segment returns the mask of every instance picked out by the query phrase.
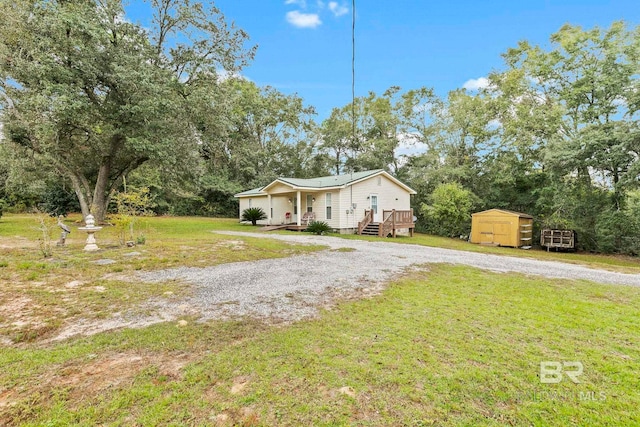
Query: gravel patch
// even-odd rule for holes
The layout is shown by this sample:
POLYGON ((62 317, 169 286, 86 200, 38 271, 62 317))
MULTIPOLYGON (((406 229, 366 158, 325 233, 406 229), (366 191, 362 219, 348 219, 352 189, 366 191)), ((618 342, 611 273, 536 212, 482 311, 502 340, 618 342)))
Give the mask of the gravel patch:
POLYGON ((583 279, 602 283, 640 286, 640 275, 627 274, 597 270, 573 264, 476 253, 388 242, 370 242, 304 234, 294 235, 269 235, 254 233, 230 232, 217 232, 228 235, 275 239, 297 244, 324 245, 331 249, 293 257, 224 264, 212 267, 198 268, 179 268, 138 274, 141 280, 149 281, 182 280, 194 286, 194 294, 186 302, 205 319, 248 316, 286 321, 291 321, 315 315, 319 306, 329 306, 338 297, 367 295, 379 292, 386 283, 411 268, 430 263, 442 263, 461 264, 498 272, 515 272, 552 278, 573 279, 583 279))
POLYGON ((184 267, 137 274, 137 279, 150 282, 180 280, 192 286, 192 296, 176 301, 159 298, 149 301, 143 308, 149 311, 149 316, 119 314, 102 325, 80 325, 71 331, 64 331, 57 339, 61 339, 80 333, 94 333, 121 327, 140 327, 159 322, 174 320, 182 316, 196 316, 203 320, 238 318, 248 316, 274 322, 288 322, 315 316, 320 307, 330 308, 337 299, 366 297, 380 292, 388 282, 409 270, 431 263, 460 264, 497 272, 512 272, 561 279, 583 279, 606 284, 640 286, 640 274, 628 274, 599 270, 567 263, 468 252, 398 243, 390 241, 371 242, 305 234, 286 235, 221 231, 215 233, 236 236, 275 239, 295 244, 325 245, 330 249, 292 257, 233 263, 201 268, 184 267))

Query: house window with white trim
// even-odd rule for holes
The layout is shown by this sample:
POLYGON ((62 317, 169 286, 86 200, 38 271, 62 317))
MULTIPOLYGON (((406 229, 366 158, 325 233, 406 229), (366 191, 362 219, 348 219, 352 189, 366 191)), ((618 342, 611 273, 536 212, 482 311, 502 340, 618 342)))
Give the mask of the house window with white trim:
POLYGON ((325 203, 326 209, 326 219, 328 220, 332 219, 332 208, 331 203, 332 205, 331 197, 331 193, 326 193, 326 205, 325 203))
POLYGON ((313 196, 309 194, 306 197, 306 202, 307 208, 306 206, 307 212, 312 212, 313 210, 312 203, 313 205, 313 196))
POLYGON ((249 208, 252 208, 252 200, 250 197, 248 201, 249 208))

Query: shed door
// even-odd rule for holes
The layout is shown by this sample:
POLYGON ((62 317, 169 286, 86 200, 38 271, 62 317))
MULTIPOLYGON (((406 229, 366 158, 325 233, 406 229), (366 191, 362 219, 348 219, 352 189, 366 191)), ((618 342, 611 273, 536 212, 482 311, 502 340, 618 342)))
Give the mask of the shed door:
POLYGON ((486 220, 480 222, 480 243, 489 244, 497 244, 505 246, 511 246, 511 223, 507 221, 486 220))
POLYGON ((493 224, 493 243, 499 244, 503 246, 512 246, 512 238, 511 234, 512 224, 509 222, 500 221, 493 224))
POLYGON ((493 227, 493 223, 480 220, 479 225, 479 229, 480 239, 479 243, 484 244, 493 244, 494 240, 493 227))

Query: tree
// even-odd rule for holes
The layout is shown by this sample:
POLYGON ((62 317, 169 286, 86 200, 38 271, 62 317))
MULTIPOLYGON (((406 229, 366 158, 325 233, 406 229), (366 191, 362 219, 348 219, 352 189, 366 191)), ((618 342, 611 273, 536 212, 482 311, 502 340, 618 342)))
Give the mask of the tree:
MULTIPOLYGON (((588 31, 576 26, 566 25, 550 37, 554 48, 548 52, 522 41, 517 48, 511 49, 504 55, 511 72, 518 72, 527 86, 526 91, 538 98, 537 106, 532 105, 532 109, 546 114, 546 120, 529 121, 529 129, 542 130, 546 128, 547 146, 544 162, 558 175, 576 174, 578 178, 590 184, 594 178, 615 191, 614 204, 621 209, 625 191, 637 184, 638 161, 640 157, 638 142, 640 134, 635 117, 638 111, 638 76, 640 72, 640 26, 634 31, 628 31, 623 22, 616 22, 607 31, 597 27, 588 31)), ((539 118, 544 118, 541 114, 535 113, 539 118)))
POLYGON ((350 158, 352 158, 355 144, 353 130, 353 114, 351 104, 340 108, 334 108, 331 113, 330 117, 323 121, 320 132, 322 136, 322 150, 329 156, 332 169, 337 176, 345 171, 345 166, 350 165, 350 158))
POLYGON ((215 170, 223 169, 227 171, 228 179, 246 188, 263 185, 279 176, 292 176, 305 177, 314 167, 314 158, 317 153, 313 137, 316 126, 312 119, 316 111, 311 107, 305 106, 302 99, 295 95, 286 95, 270 87, 261 88, 249 81, 235 78, 228 80, 221 85, 230 108, 224 132, 224 138, 208 138, 204 148, 211 164, 216 164, 215 170))
POLYGON ((198 143, 202 141, 197 127, 207 116, 211 122, 218 118, 222 102, 218 96, 219 69, 233 74, 253 55, 253 49, 244 51, 245 33, 227 25, 217 8, 182 0, 155 0, 151 2, 152 18, 148 29, 125 20, 122 0, 79 1, 44 0, 20 1, 0 0, 0 93, 4 133, 13 144, 32 153, 40 161, 53 167, 70 181, 85 216, 91 211, 98 221, 103 219, 110 199, 126 175, 151 160, 183 170, 196 158, 198 143))
POLYGON ((440 184, 434 191, 431 197, 431 204, 422 206, 423 212, 428 222, 427 228, 433 233, 450 237, 455 237, 467 234, 469 233, 471 218, 470 214, 474 201, 474 195, 457 183, 440 184))

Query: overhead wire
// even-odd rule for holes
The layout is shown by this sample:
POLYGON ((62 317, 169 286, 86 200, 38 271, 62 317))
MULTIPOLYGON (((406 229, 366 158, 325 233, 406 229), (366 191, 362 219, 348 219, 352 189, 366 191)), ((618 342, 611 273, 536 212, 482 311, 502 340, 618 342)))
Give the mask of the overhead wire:
MULTIPOLYGON (((351 165, 348 166, 351 174, 351 181, 353 181, 353 176, 354 168, 353 164, 355 151, 356 139, 355 91, 355 36, 356 14, 356 1, 352 0, 352 25, 351 29, 352 43, 351 72, 352 111, 352 133, 351 154, 352 160, 351 165)), ((356 208, 353 203, 353 184, 350 187, 350 211, 352 215, 352 219, 354 222, 354 227, 356 218, 355 213, 356 208)))

